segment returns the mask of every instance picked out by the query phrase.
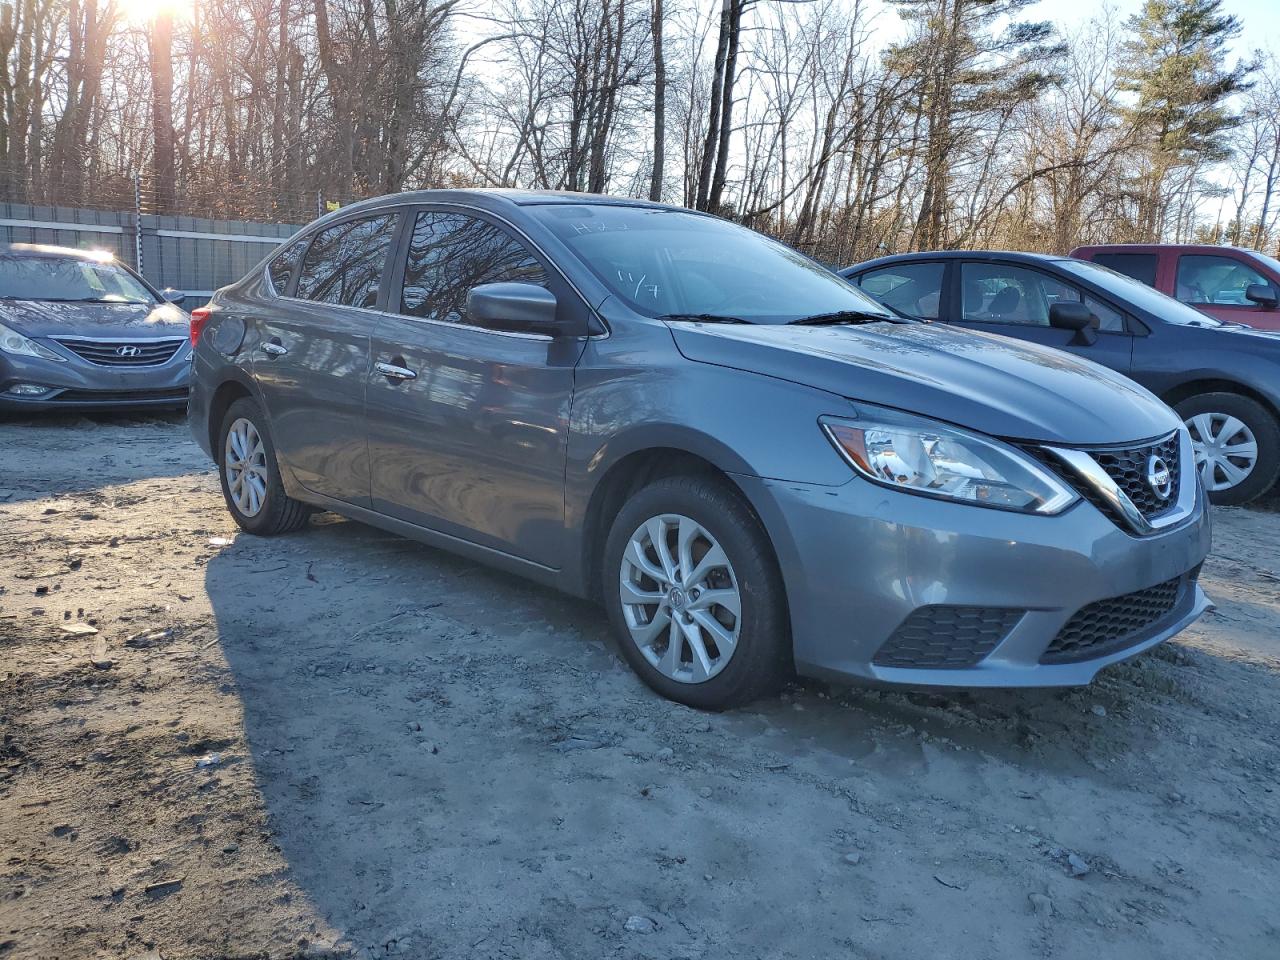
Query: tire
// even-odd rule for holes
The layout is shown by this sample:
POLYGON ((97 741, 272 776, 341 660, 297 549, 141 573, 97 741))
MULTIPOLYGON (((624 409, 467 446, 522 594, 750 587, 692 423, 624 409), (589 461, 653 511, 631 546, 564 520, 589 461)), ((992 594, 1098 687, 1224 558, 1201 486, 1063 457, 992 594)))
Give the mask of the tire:
POLYGON ((679 476, 660 479, 640 489, 625 503, 612 524, 603 553, 602 583, 605 605, 623 657, 647 685, 661 695, 694 708, 716 711, 742 705, 778 690, 792 672, 789 618, 785 593, 774 552, 764 530, 738 493, 724 482, 710 476, 679 476), (699 534, 688 537, 687 561, 694 567, 669 578, 654 547, 654 532, 667 543, 667 559, 679 566, 682 531, 696 528, 699 534), (662 596, 658 602, 624 604, 624 588, 632 600, 662 596), (632 559, 634 538, 641 540, 642 564, 632 559), (680 629, 680 647, 673 652, 670 640, 673 630, 680 629), (696 651, 688 630, 697 635, 703 657, 696 651), (724 565, 712 551, 717 545, 723 553, 724 565), (658 581, 642 571, 647 570, 662 574, 658 581), (731 648, 717 638, 735 638, 731 648), (646 647, 638 637, 652 636, 646 647), (668 621, 664 628, 660 622, 664 611, 668 621))
POLYGON ((1175 408, 1190 432, 1197 451, 1197 460, 1210 501, 1219 505, 1238 505, 1248 503, 1272 488, 1280 474, 1280 424, 1272 412, 1251 398, 1228 392, 1215 392, 1195 396, 1178 403, 1175 408), (1248 450, 1244 444, 1251 433, 1256 448, 1256 458, 1243 477, 1232 484, 1229 471, 1243 469, 1247 464, 1247 457, 1225 457, 1221 451, 1234 448, 1248 450), (1212 451, 1216 432, 1217 450, 1212 454, 1217 462, 1213 464, 1204 461, 1205 447, 1203 433, 1209 433, 1212 451), (1233 429, 1233 422, 1239 424, 1241 429, 1233 429))
POLYGON ((272 536, 297 530, 307 523, 312 508, 286 495, 282 484, 275 451, 263 412, 255 400, 245 397, 232 403, 223 417, 218 436, 217 458, 221 487, 228 509, 241 529, 248 533, 260 536, 272 536), (260 442, 260 448, 255 444, 256 455, 250 456, 251 468, 239 472, 229 465, 235 450, 228 447, 233 427, 240 429, 246 422, 260 442), (246 488, 242 485, 233 493, 232 474, 253 473, 254 490, 246 502, 246 488))

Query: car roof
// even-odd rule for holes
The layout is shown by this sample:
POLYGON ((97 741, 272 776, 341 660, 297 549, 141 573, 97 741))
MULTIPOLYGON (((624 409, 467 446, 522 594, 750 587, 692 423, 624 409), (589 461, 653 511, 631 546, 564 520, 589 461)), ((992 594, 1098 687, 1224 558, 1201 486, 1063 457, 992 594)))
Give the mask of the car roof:
POLYGON ((334 213, 345 213, 388 204, 439 203, 464 203, 484 209, 498 209, 503 207, 560 204, 626 206, 673 210, 689 213, 694 212, 678 206, 635 198, 566 191, 495 188, 459 188, 455 189, 427 189, 407 191, 370 198, 343 207, 334 213))
POLYGON ((1157 253, 1163 251, 1170 251, 1183 253, 1210 254, 1228 252, 1246 254, 1251 254, 1257 252, 1247 248, 1222 244, 1170 244, 1140 243, 1113 243, 1111 244, 1091 244, 1078 246, 1073 252, 1157 253))
POLYGON ((1013 251, 969 250, 947 250, 896 254, 861 262, 839 270, 841 274, 859 273, 879 267, 900 263, 919 261, 941 261, 961 259, 982 261, 986 260, 1033 264, 1039 264, 1064 261, 1070 258, 1059 255, 1013 251))

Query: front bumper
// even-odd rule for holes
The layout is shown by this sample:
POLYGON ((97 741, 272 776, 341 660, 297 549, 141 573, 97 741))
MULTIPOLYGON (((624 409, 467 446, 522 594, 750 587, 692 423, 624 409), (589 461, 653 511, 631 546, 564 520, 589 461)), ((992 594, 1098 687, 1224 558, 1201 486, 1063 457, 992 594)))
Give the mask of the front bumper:
POLYGON ((181 348, 165 363, 147 366, 100 366, 61 349, 69 358, 60 362, 40 358, 0 354, 0 410, 11 412, 79 411, 155 407, 181 407, 185 405, 190 382, 189 348, 181 348), (15 384, 36 384, 51 388, 47 393, 32 397, 12 395, 6 392, 15 384))
POLYGON ((841 487, 807 485, 735 476, 762 519, 778 554, 791 612, 793 648, 797 670, 804 675, 918 685, 990 687, 1057 686, 1087 684, 1102 667, 1134 655, 1177 634, 1211 606, 1194 578, 1210 547, 1210 526, 1202 492, 1197 492, 1195 509, 1184 523, 1155 535, 1139 538, 1127 533, 1085 500, 1056 517, 1030 516, 939 501, 885 489, 855 478, 841 487), (921 608, 955 608, 1012 611, 993 647, 974 662, 940 667, 932 659, 917 667, 877 663, 877 654, 921 608), (1088 606, 1177 580, 1176 599, 1155 620, 1097 645, 1096 651, 1061 663, 1049 650, 1074 616, 1088 606))

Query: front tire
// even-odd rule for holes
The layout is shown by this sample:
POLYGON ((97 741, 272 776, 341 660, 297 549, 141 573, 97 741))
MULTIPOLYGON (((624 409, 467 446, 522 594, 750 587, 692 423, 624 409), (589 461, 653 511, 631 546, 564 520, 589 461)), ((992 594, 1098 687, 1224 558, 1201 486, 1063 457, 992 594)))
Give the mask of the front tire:
POLYGON ((232 403, 225 414, 219 431, 218 464, 223 495, 234 520, 246 532, 261 536, 271 536, 293 531, 305 525, 312 509, 287 495, 282 484, 274 446, 261 407, 252 399, 245 397, 232 403))
POLYGON ((613 523, 605 546, 602 576, 605 603, 622 655, 646 684, 665 697, 698 709, 721 710, 747 703, 778 689, 791 671, 789 621, 784 589, 772 547, 758 520, 735 490, 712 476, 681 476, 660 479, 639 490, 626 502, 613 523))
POLYGON ((1216 392, 1192 396, 1174 407, 1188 428, 1195 450, 1196 464, 1211 502, 1221 505, 1238 505, 1248 503, 1273 487, 1280 472, 1280 424, 1271 412, 1253 399, 1232 393, 1216 392))

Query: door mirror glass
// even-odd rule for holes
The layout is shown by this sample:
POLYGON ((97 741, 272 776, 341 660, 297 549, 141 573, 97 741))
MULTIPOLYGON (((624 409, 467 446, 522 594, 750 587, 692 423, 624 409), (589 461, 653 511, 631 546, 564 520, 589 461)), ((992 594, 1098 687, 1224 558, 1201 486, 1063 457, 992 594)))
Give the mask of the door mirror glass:
POLYGON ((1280 302, 1275 289, 1268 284, 1252 283, 1245 288, 1245 298, 1250 301, 1266 309, 1275 309, 1280 302))
POLYGON ((162 291, 162 295, 165 301, 176 305, 184 302, 186 298, 186 294, 184 292, 170 288, 166 288, 162 291))
POLYGON ((529 282, 498 282, 476 285, 468 291, 466 309, 470 322, 486 328, 553 335, 558 332, 557 313, 557 301, 555 295, 544 287, 529 282))

